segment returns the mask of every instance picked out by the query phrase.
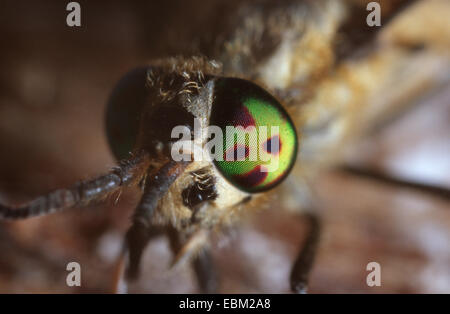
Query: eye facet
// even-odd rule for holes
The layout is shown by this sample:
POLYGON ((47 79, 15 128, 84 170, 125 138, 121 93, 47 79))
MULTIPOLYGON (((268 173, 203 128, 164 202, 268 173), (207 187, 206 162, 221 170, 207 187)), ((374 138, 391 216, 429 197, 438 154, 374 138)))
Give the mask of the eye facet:
POLYGON ((234 78, 218 78, 215 84, 213 105, 209 124, 217 126, 223 131, 223 159, 214 158, 214 162, 217 168, 226 179, 236 187, 249 193, 261 192, 272 188, 285 178, 295 163, 298 147, 296 130, 288 114, 277 100, 265 90, 250 81, 234 78))

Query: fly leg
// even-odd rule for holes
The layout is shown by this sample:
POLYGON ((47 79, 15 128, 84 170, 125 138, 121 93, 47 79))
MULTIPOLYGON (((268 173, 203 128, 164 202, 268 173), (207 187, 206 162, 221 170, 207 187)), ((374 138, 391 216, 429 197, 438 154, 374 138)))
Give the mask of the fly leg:
POLYGON ((363 178, 375 181, 392 186, 400 187, 424 193, 448 200, 450 199, 450 189, 443 187, 436 186, 415 182, 413 182, 389 176, 371 169, 361 168, 350 166, 344 166, 339 169, 346 174, 363 178))
POLYGON ((151 219, 159 201, 168 190, 171 185, 184 170, 189 162, 180 162, 170 161, 158 170, 147 177, 142 198, 135 211, 132 221, 132 225, 126 234, 125 243, 125 250, 128 255, 128 265, 126 271, 126 277, 129 279, 134 279, 138 276, 141 257, 143 251, 151 238, 161 232, 151 224, 151 219))
POLYGON ((198 283, 201 290, 202 291, 209 294, 213 293, 217 293, 219 280, 218 279, 218 275, 215 267, 214 266, 212 255, 210 249, 207 248, 200 252, 193 262, 194 271, 195 271, 198 283))
POLYGON ((314 263, 316 253, 320 238, 321 226, 320 221, 317 215, 308 211, 304 216, 307 220, 309 225, 309 229, 307 237, 297 257, 292 269, 290 279, 291 289, 294 293, 298 293, 302 294, 307 293, 308 285, 308 277, 314 263))
POLYGON ((192 260, 192 264, 200 290, 204 293, 217 293, 218 283, 218 278, 216 270, 214 266, 210 249, 207 244, 208 242, 208 231, 201 229, 195 232, 187 238, 173 228, 168 228, 168 234, 171 248, 175 256, 171 267, 175 267, 189 260, 192 260))

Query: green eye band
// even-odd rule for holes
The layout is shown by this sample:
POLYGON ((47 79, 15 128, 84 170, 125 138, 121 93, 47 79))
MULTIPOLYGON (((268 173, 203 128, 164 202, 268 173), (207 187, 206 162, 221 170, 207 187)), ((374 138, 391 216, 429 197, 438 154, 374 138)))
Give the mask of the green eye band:
POLYGON ((213 106, 211 115, 210 124, 218 126, 223 131, 223 158, 214 159, 216 167, 228 181, 241 190, 251 193, 261 192, 272 188, 283 180, 288 174, 295 162, 298 147, 296 130, 289 116, 277 100, 262 88, 246 80, 233 78, 221 78, 216 81, 213 106))

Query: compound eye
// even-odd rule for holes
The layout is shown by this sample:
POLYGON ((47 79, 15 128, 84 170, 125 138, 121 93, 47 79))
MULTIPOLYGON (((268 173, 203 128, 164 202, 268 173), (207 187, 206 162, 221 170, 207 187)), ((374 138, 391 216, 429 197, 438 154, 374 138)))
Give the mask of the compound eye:
POLYGON ((250 81, 234 78, 220 78, 215 81, 214 97, 210 121, 210 125, 219 127, 223 137, 221 144, 216 147, 212 157, 217 168, 226 179, 237 188, 249 193, 261 192, 272 188, 285 178, 295 163, 298 145, 296 131, 291 119, 279 102, 265 90, 250 81))

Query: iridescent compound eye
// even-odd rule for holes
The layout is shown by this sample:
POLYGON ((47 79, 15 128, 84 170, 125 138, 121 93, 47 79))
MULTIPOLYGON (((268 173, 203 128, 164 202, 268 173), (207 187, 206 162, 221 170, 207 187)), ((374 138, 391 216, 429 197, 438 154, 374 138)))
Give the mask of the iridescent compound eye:
POLYGON ((282 181, 286 177, 296 160, 297 148, 297 137, 295 128, 288 114, 274 97, 257 85, 246 80, 233 78, 221 78, 216 81, 213 104, 210 121, 210 125, 219 127, 223 135, 223 150, 219 153, 215 152, 214 163, 223 176, 236 187, 246 192, 253 193, 261 192, 270 189, 282 181))

